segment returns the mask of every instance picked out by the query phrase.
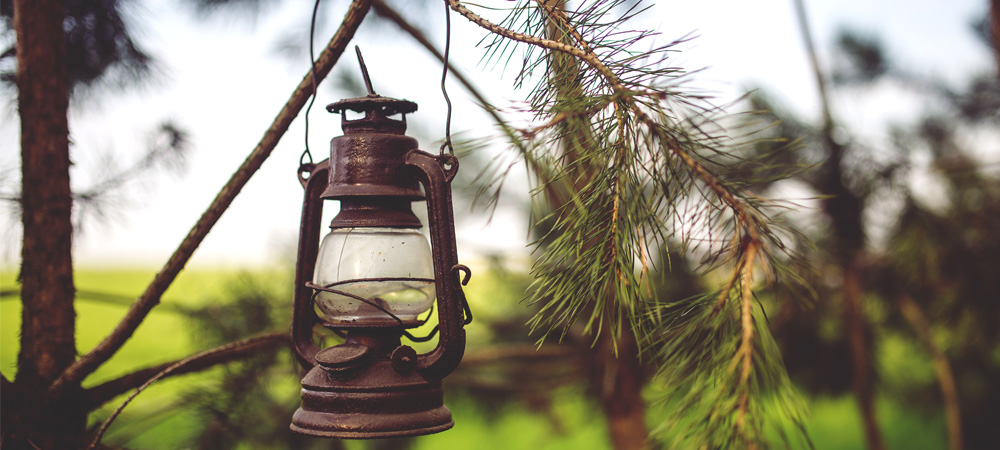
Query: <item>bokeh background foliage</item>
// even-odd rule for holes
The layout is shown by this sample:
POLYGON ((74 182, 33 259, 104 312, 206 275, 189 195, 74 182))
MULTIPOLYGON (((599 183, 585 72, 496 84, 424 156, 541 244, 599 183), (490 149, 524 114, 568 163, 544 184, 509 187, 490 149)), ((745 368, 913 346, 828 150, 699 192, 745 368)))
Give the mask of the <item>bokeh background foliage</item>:
MULTIPOLYGON (((839 33, 823 63, 813 67, 821 94, 822 119, 815 120, 784 110, 781 96, 765 89, 751 91, 732 108, 751 111, 731 118, 679 88, 686 76, 663 65, 679 41, 645 52, 619 54, 646 34, 602 35, 589 21, 608 12, 642 10, 635 2, 607 2, 560 17, 564 1, 521 7, 499 24, 585 48, 569 25, 579 26, 612 68, 524 51, 524 65, 514 84, 530 80, 532 70, 544 71, 526 104, 517 106, 552 123, 520 129, 501 124, 515 151, 535 177, 533 271, 523 260, 483 256, 468 294, 477 318, 462 368, 447 380, 448 400, 460 425, 453 431, 423 438, 360 443, 314 440, 291 434, 285 425, 296 405, 298 370, 285 349, 271 350, 202 372, 158 382, 116 422, 104 445, 143 448, 446 448, 485 442, 488 448, 606 448, 620 442, 610 410, 606 380, 609 358, 601 350, 633 339, 643 347, 634 351, 646 421, 655 436, 650 445, 681 449, 694 441, 736 448, 747 445, 831 448, 985 448, 998 441, 991 408, 1000 398, 1000 334, 993 325, 997 319, 1000 188, 995 150, 1000 103, 995 63, 958 80, 941 80, 897 62, 877 34, 848 28, 839 33), (856 123, 844 109, 874 107, 886 91, 912 105, 912 114, 874 125, 856 123), (698 180, 678 161, 645 152, 659 145, 713 169, 712 176, 698 180), (727 212, 708 190, 732 192, 751 213, 727 212), (736 360, 749 362, 757 371, 730 390, 736 360), (764 206, 763 197, 782 197, 791 191, 812 209, 793 203, 764 206), (749 281, 770 276, 801 281, 801 289, 749 281), (610 259, 620 276, 611 282, 590 258, 610 259), (683 232, 687 220, 706 222, 708 238, 683 232), (750 397, 751 435, 728 432, 741 424, 750 397), (790 378, 811 413, 805 419, 787 382, 790 378), (749 322, 756 333, 752 343, 733 340, 749 322), (597 229, 610 245, 581 245, 597 229), (717 297, 729 300, 721 317, 710 307, 717 297), (769 250, 768 258, 754 271, 755 252, 769 250), (621 218, 621 230, 594 225, 621 218), (674 228, 660 228, 664 210, 674 228), (684 217, 692 203, 698 213, 684 217), (660 180, 658 168, 672 175, 660 180)), ((202 269, 185 271, 135 337, 84 383, 86 389, 140 367, 166 362, 253 334, 287 329, 289 280, 286 263, 281 269, 240 273, 202 269)), ((155 61, 128 36, 124 1, 102 3, 66 1, 67 42, 73 55, 72 98, 78 102, 107 88, 134 88, 156 70, 155 61)), ((148 150, 124 168, 111 167, 90 187, 74 191, 76 233, 124 210, 135 174, 181 168, 190 144, 183 128, 167 120, 154 129, 148 150)), ((152 277, 152 271, 76 268, 77 348, 93 348, 152 277)), ((12 270, 2 272, 0 366, 8 378, 16 375, 20 287, 12 270)), ((481 141, 458 142, 466 172, 483 170, 484 177, 460 180, 471 204, 474 191, 489 197, 506 172, 481 154, 481 141)), ((973 19, 968 30, 996 55, 995 24, 985 15, 973 19)), ((235 6, 259 13, 268 1, 195 1, 202 12, 219 12, 235 6)), ((518 54, 497 37, 490 56, 517 62, 518 54)), ((382 27, 402 26, 383 2, 376 2, 382 27)), ((90 416, 88 427, 98 426, 118 401, 112 401, 90 416)), ((10 49, 0 56, 4 82, 13 82, 10 49)), ((6 202, 17 205, 18 192, 4 192, 6 202)), ((342 73, 342 85, 358 84, 342 73)), ((9 0, 0 9, 10 19, 9 0)))

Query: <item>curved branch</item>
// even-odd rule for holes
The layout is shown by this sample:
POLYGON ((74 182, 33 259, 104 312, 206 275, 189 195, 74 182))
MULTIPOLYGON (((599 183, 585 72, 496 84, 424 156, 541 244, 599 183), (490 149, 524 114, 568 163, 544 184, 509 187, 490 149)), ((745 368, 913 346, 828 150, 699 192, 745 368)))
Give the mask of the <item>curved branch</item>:
POLYGON ((222 346, 215 349, 200 352, 196 355, 180 360, 142 369, 84 390, 81 395, 82 407, 88 410, 94 410, 117 396, 142 385, 158 374, 173 366, 183 363, 171 371, 168 375, 173 376, 195 372, 242 359, 251 357, 261 352, 275 350, 287 345, 289 341, 289 336, 287 332, 276 332, 257 336, 222 346))
POLYGON ((271 333, 246 339, 201 352, 168 365, 143 383, 107 418, 86 450, 95 448, 110 425, 120 414, 127 405, 143 390, 155 382, 167 376, 190 371, 206 362, 217 361, 221 358, 240 353, 247 348, 257 349, 256 345, 264 343, 289 342, 289 335, 285 333, 271 333))
POLYGON ((49 398, 56 398, 69 386, 78 383, 111 357, 127 341, 149 313, 158 303, 162 295, 186 264, 196 249, 242 188, 269 155, 312 93, 313 73, 318 81, 324 78, 332 69, 370 8, 372 0, 355 0, 350 7, 340 27, 316 62, 315 70, 309 70, 255 148, 219 193, 208 209, 190 231, 162 269, 114 330, 92 350, 69 366, 50 387, 49 398))

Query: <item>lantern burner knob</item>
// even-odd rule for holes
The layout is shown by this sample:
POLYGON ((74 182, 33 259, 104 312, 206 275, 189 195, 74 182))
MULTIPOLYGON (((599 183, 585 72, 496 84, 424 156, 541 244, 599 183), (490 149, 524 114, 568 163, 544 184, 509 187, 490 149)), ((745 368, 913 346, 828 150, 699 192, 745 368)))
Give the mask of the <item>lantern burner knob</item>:
POLYGON ((321 366, 331 372, 337 372, 346 371, 358 367, 364 362, 364 357, 369 353, 369 349, 366 345, 346 343, 324 349, 318 352, 315 357, 316 362, 321 366))

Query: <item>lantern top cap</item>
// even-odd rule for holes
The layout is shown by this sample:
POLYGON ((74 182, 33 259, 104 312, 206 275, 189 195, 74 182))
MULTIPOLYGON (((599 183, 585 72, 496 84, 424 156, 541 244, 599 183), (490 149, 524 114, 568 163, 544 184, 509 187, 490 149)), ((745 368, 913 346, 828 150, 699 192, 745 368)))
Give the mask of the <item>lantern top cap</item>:
POLYGON ((370 132, 381 132, 399 134, 404 133, 406 128, 405 115, 417 111, 417 104, 411 101, 379 96, 373 89, 370 77, 359 47, 355 46, 358 59, 367 91, 367 96, 344 99, 328 105, 327 111, 333 113, 343 113, 349 110, 365 114, 364 119, 350 120, 344 114, 342 122, 345 133, 370 132), (388 118, 396 114, 403 114, 403 121, 397 121, 388 118))
POLYGON ((335 113, 340 113, 349 110, 361 113, 377 112, 386 117, 396 114, 408 114, 416 111, 418 106, 412 101, 380 96, 376 94, 370 94, 366 96, 345 99, 329 104, 326 108, 328 112, 335 113))

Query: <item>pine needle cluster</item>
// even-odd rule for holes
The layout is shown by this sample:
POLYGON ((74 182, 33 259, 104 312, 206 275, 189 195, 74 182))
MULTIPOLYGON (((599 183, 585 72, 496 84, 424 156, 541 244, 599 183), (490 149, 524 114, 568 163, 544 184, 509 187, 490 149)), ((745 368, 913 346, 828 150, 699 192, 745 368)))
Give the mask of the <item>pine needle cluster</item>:
POLYGON ((801 410, 754 296, 756 290, 797 281, 789 267, 798 261, 783 241, 794 234, 778 220, 779 204, 755 195, 752 186, 782 178, 800 167, 775 167, 767 157, 739 150, 750 143, 746 136, 732 137, 718 119, 722 113, 703 96, 686 91, 687 72, 670 64, 669 58, 683 40, 655 46, 656 32, 628 29, 631 20, 647 8, 642 2, 615 0, 584 2, 573 11, 563 1, 519 1, 501 23, 490 23, 455 0, 448 0, 452 9, 490 32, 485 39, 487 64, 521 64, 514 85, 530 89, 523 109, 534 119, 526 127, 500 124, 537 183, 531 194, 543 212, 535 218, 535 280, 528 297, 539 308, 529 325, 544 338, 554 333, 563 336, 573 327, 594 338, 606 334, 613 342, 627 332, 636 337, 642 357, 656 367, 667 415, 661 427, 664 435, 689 448, 753 448, 767 446, 766 430, 772 424, 801 424, 801 410), (656 273, 670 269, 670 255, 701 260, 697 272, 719 284, 713 292, 682 300, 661 297, 656 273))

